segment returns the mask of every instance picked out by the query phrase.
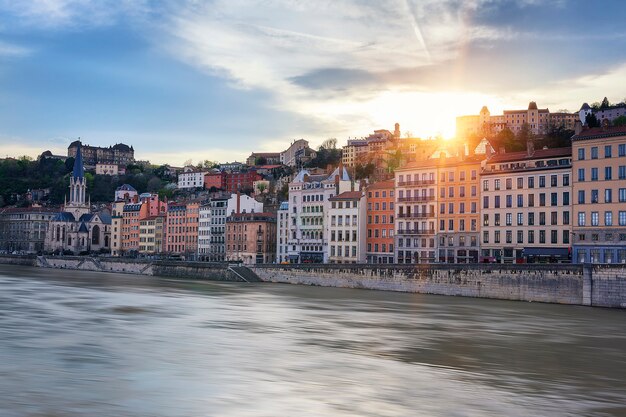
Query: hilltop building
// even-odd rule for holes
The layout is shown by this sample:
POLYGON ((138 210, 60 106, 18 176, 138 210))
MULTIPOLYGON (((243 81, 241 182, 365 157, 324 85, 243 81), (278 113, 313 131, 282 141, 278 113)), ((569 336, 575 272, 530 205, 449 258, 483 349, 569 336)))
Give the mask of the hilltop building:
POLYGON ((98 163, 105 164, 112 164, 125 166, 134 161, 134 151, 133 147, 122 143, 107 147, 98 147, 86 145, 82 145, 81 140, 77 140, 68 145, 68 157, 76 157, 79 147, 81 150, 84 166, 91 169, 94 169, 98 163))

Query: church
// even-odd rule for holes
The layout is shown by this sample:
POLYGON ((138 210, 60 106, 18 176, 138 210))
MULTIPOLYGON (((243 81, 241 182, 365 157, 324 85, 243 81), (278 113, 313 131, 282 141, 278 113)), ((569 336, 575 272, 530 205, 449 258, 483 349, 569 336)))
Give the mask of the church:
POLYGON ((70 179, 69 192, 69 201, 65 201, 62 211, 52 218, 50 222, 45 244, 46 252, 65 254, 84 254, 94 252, 106 252, 110 251, 111 217, 107 211, 91 212, 90 202, 86 203, 86 193, 87 189, 81 148, 79 144, 76 154, 72 173, 70 179))

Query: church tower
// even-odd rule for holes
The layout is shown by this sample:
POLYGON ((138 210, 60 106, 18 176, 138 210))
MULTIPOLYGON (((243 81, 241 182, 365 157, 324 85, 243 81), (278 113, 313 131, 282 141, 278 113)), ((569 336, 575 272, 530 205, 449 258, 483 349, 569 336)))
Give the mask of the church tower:
POLYGON ((81 145, 79 144, 77 149, 72 174, 70 178, 70 198, 68 203, 66 200, 64 211, 68 212, 73 214, 75 219, 78 220, 84 214, 89 213, 89 206, 86 202, 86 180, 84 176, 84 169, 82 157, 81 145))

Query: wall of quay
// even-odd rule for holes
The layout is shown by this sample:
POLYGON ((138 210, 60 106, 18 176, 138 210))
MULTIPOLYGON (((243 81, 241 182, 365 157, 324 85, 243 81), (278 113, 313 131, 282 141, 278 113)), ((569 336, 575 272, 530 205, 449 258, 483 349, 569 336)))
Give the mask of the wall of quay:
POLYGON ((511 265, 477 264, 453 265, 449 264, 429 265, 326 265, 261 265, 250 268, 264 281, 283 283, 393 291, 512 300, 621 308, 626 308, 626 266, 616 265, 586 265, 540 264, 511 265))
POLYGON ((626 265, 611 265, 599 264, 589 265, 537 264, 513 265, 487 264, 389 265, 343 265, 339 264, 277 265, 257 265, 249 268, 241 267, 230 268, 227 263, 216 263, 173 261, 157 261, 100 257, 62 256, 0 255, 0 264, 20 265, 64 269, 122 273, 183 279, 193 279, 248 282, 258 281, 334 287, 352 288, 512 300, 619 308, 626 308, 626 265))

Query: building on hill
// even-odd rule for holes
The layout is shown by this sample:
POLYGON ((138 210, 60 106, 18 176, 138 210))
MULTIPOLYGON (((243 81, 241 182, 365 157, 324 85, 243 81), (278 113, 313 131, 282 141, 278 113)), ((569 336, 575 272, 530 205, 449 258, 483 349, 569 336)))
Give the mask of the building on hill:
POLYGON ((116 164, 108 163, 97 163, 95 169, 96 175, 111 175, 109 176, 125 175, 126 171, 125 166, 116 164))
POLYGON ((183 170, 178 176, 178 189, 189 189, 200 188, 204 187, 205 179, 204 179, 208 172, 204 170, 196 168, 192 166, 186 166, 183 170))
POLYGON ((246 160, 246 164, 249 166, 262 165, 272 165, 281 163, 281 152, 253 152, 246 160))
POLYGON ((84 169, 81 146, 79 142, 76 151, 73 169, 70 179, 70 187, 69 200, 65 202, 62 212, 58 213, 49 223, 49 231, 46 235, 45 250, 49 252, 69 252, 76 254, 105 250, 110 250, 111 230, 111 216, 107 211, 97 212, 91 212, 90 204, 86 202, 86 180, 84 176, 84 169))
POLYGON ((115 192, 114 201, 118 201, 125 200, 129 201, 139 194, 135 188, 128 184, 123 184, 117 188, 115 192))
POLYGON ((516 133, 520 132, 523 126, 527 124, 532 134, 544 134, 552 127, 562 127, 573 130, 576 122, 580 117, 578 112, 572 113, 566 113, 562 112, 554 113, 550 113, 549 109, 540 109, 535 102, 530 102, 527 109, 515 110, 505 110, 502 115, 491 115, 487 107, 483 107, 478 115, 459 116, 456 120, 456 137, 462 139, 476 135, 495 134, 507 128, 516 133))
POLYGON ((303 139, 299 139, 293 141, 288 148, 280 153, 280 159, 279 163, 288 166, 297 168, 302 166, 316 157, 317 153, 309 147, 309 142, 303 139))
POLYGON ((98 163, 107 164, 113 164, 126 166, 130 163, 134 162, 134 151, 133 147, 122 143, 107 147, 98 147, 86 145, 82 145, 81 140, 77 140, 68 145, 68 157, 76 157, 79 147, 81 150, 84 166, 91 169, 94 169, 98 163))

